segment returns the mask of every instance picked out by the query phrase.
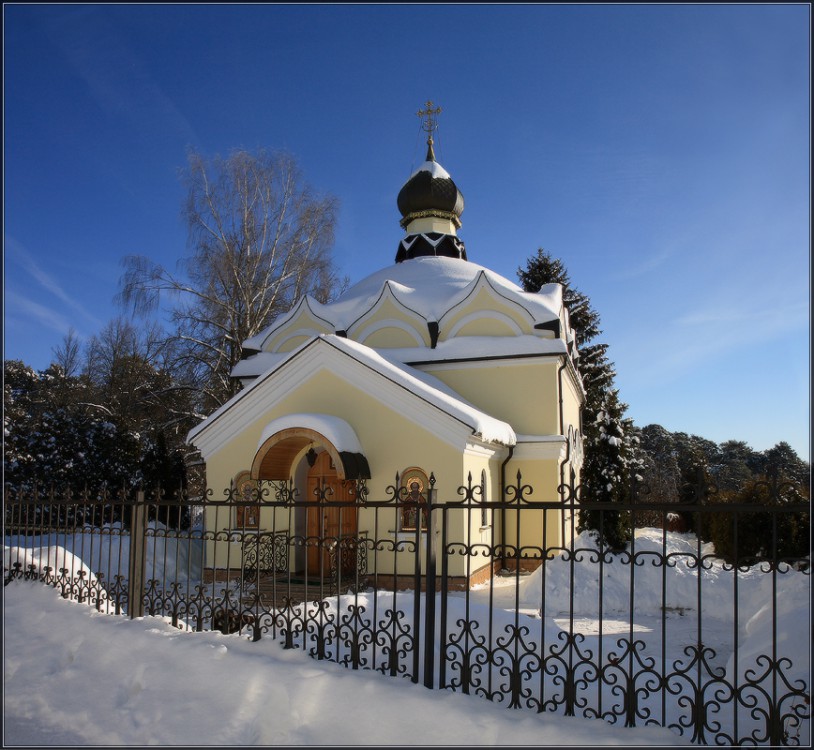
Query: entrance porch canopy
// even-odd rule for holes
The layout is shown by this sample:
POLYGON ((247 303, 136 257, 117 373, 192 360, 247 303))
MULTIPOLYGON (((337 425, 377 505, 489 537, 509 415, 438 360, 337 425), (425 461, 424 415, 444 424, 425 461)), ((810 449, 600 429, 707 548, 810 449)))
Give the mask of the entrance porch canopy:
POLYGON ((316 413, 297 413, 278 418, 266 425, 261 435, 251 469, 252 479, 287 480, 292 476, 295 461, 308 446, 317 445, 323 447, 332 458, 339 480, 370 479, 370 469, 359 440, 354 430, 346 421, 331 415, 316 413))

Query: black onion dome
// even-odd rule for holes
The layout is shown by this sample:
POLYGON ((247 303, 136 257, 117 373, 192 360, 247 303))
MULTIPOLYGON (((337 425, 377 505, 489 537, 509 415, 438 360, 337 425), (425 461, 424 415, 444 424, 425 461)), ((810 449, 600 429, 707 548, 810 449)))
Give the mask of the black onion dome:
POLYGON ((435 160, 430 146, 427 159, 401 188, 397 198, 398 208, 403 218, 401 223, 405 228, 412 219, 434 216, 451 220, 456 226, 460 227, 460 216, 464 208, 464 199, 462 194, 446 171, 435 160))

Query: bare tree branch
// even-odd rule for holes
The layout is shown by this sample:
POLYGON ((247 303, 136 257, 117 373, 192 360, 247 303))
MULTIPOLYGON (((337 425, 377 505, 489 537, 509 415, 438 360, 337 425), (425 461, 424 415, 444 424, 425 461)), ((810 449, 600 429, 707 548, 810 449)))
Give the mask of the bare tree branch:
POLYGON ((187 222, 189 255, 178 264, 182 274, 171 273, 162 266, 138 255, 125 259, 118 300, 139 315, 154 313, 161 304, 167 304, 175 329, 172 335, 176 366, 185 370, 198 388, 201 399, 199 410, 208 411, 223 403, 239 387, 229 376, 242 355, 241 343, 266 328, 276 316, 288 310, 304 293, 326 302, 339 285, 330 252, 338 204, 333 196, 317 196, 303 180, 295 160, 288 154, 262 150, 256 153, 236 151, 225 158, 208 159, 191 151, 183 177, 188 193, 182 214, 187 222))

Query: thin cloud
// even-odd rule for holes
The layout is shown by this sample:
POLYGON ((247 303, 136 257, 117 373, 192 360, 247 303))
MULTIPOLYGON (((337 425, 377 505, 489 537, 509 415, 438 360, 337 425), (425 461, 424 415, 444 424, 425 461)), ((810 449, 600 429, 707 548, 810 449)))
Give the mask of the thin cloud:
POLYGON ((618 281, 636 278, 647 274, 661 267, 673 254, 672 249, 665 249, 647 258, 635 266, 625 269, 620 270, 618 273, 614 274, 614 279, 618 281))
MULTIPOLYGON (((5 242, 6 256, 12 258, 37 284, 59 300, 84 316, 89 322, 98 327, 102 325, 101 321, 91 313, 86 310, 83 305, 68 294, 60 285, 55 278, 42 269, 22 244, 12 237, 6 237, 5 242)), ((36 305, 31 300, 15 295, 18 300, 25 299, 30 305, 36 305)), ((46 312, 49 308, 41 305, 36 306, 41 310, 46 312)), ((50 317, 45 314, 44 319, 50 317)))
POLYGON ((628 379, 640 385, 673 382, 739 349, 756 346, 795 331, 805 332, 808 328, 808 307, 802 304, 790 304, 781 308, 734 307, 712 306, 685 314, 658 328, 642 329, 633 337, 614 349, 618 361, 624 360, 628 379), (640 341, 649 341, 648 347, 642 347, 640 341))
POLYGON ((724 325, 728 327, 735 326, 743 326, 743 332, 755 337, 773 331, 790 329, 806 323, 808 308, 801 304, 759 309, 730 306, 723 307, 719 306, 695 311, 677 318, 675 323, 680 326, 709 326, 724 325))
POLYGON ((137 127, 142 127, 145 113, 150 113, 150 117, 160 114, 164 124, 160 129, 173 129, 189 143, 199 142, 196 132, 188 120, 150 74, 140 58, 131 49, 110 19, 100 17, 95 11, 86 11, 94 14, 93 24, 86 23, 85 12, 74 13, 60 19, 59 25, 49 29, 50 38, 63 53, 74 70, 87 86, 90 93, 101 109, 113 118, 127 118, 137 127))
POLYGON ((16 318, 25 317, 45 327, 64 335, 74 328, 73 323, 60 313, 53 309, 34 301, 27 297, 23 296, 12 290, 6 290, 4 303, 6 323, 12 323, 16 318))

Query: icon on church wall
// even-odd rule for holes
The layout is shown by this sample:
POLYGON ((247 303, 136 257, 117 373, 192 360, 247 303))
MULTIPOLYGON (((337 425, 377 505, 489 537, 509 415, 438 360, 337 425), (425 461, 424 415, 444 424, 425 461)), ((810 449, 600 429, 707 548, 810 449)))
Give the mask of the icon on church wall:
POLYGON ((420 529, 425 531, 427 527, 426 506, 426 493, 429 482, 426 474, 421 468, 413 467, 403 471, 399 496, 401 508, 401 531, 415 531, 420 516, 420 529))

